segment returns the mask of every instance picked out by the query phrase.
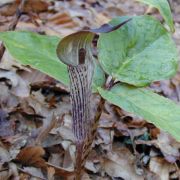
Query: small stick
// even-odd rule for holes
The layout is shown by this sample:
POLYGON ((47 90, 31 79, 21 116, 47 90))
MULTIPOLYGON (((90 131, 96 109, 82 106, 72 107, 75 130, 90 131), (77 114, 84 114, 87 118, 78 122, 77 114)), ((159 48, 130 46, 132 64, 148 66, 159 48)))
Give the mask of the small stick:
MULTIPOLYGON (((15 17, 14 18, 12 22, 9 26, 7 30, 8 31, 14 31, 21 16, 23 11, 25 2, 27 0, 21 0, 21 2, 16 11, 15 17)), ((2 58, 3 56, 5 51, 5 47, 2 43, 0 46, 0 62, 2 58)))

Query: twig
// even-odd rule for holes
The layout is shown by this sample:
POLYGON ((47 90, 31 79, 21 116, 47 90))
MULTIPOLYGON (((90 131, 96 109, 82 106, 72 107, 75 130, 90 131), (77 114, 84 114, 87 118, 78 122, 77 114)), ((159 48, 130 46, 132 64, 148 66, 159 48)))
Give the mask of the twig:
MULTIPOLYGON (((14 31, 21 16, 23 11, 25 2, 27 0, 21 0, 21 2, 18 7, 16 11, 15 17, 14 18, 12 22, 9 26, 7 30, 8 31, 14 31)), ((0 46, 0 62, 2 58, 3 56, 5 51, 5 47, 2 43, 0 46)))

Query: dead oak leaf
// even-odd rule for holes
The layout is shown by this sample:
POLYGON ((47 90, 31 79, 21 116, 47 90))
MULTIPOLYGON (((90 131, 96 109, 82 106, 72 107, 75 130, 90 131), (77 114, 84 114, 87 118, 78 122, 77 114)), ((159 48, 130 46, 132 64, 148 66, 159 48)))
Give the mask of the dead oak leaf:
POLYGON ((24 165, 28 166, 32 166, 40 168, 45 168, 46 166, 45 161, 42 157, 45 153, 44 149, 42 147, 38 146, 33 146, 35 147, 26 147, 21 150, 17 156, 16 160, 17 160, 23 164, 24 165))

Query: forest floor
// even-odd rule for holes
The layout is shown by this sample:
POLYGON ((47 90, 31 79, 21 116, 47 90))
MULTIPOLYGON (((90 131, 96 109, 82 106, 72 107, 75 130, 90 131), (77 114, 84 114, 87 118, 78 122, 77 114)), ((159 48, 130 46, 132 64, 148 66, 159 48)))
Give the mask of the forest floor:
MULTIPOLYGON (((52 78, 32 68, 24 66, 18 63, 6 50, 0 63, 0 180, 13 179, 13 180, 38 179, 72 179, 74 166, 73 162, 75 158, 75 148, 74 139, 71 128, 71 108, 70 104, 69 93, 63 85, 52 78)), ((127 112, 113 105, 106 103, 100 121, 96 138, 93 143, 93 147, 86 163, 83 179, 102 180, 116 179, 133 180, 178 180, 180 176, 179 164, 180 162, 180 153, 179 155, 180 144, 169 135, 143 119, 127 112), (130 132, 131 138, 127 132, 130 132)), ((24 12, 17 24, 16 30, 26 30, 48 35, 52 35, 63 37, 69 34, 88 27, 92 28, 96 28, 107 22, 114 17, 128 15, 142 15, 150 11, 151 14, 161 20, 162 19, 158 12, 150 10, 147 6, 131 0, 103 0, 99 1, 93 0, 54 0, 50 1, 32 0, 28 0, 25 5, 24 12)), ((156 92, 178 103, 180 102, 180 73, 178 72, 176 76, 169 80, 161 81, 151 84, 151 88, 156 92)), ((19 0, 0 0, 0 32, 7 31, 12 22, 19 4, 19 0)), ((173 37, 180 53, 180 0, 170 0, 173 13, 176 31, 173 37)))

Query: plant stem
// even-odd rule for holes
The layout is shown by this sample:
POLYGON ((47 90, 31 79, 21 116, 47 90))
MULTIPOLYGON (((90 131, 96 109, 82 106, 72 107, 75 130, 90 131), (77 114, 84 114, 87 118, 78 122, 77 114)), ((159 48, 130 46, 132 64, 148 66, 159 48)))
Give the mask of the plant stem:
MULTIPOLYGON (((86 141, 82 142, 82 144, 76 144, 77 148, 77 155, 80 157, 77 157, 78 161, 76 161, 76 175, 75 179, 77 180, 81 180, 81 172, 84 166, 86 160, 91 150, 91 146, 95 138, 97 131, 99 120, 101 116, 105 103, 105 98, 104 100, 101 96, 97 107, 97 108, 95 116, 92 122, 91 137, 86 141)), ((114 80, 112 78, 110 81, 106 83, 105 88, 105 89, 109 90, 114 84, 114 80)))

